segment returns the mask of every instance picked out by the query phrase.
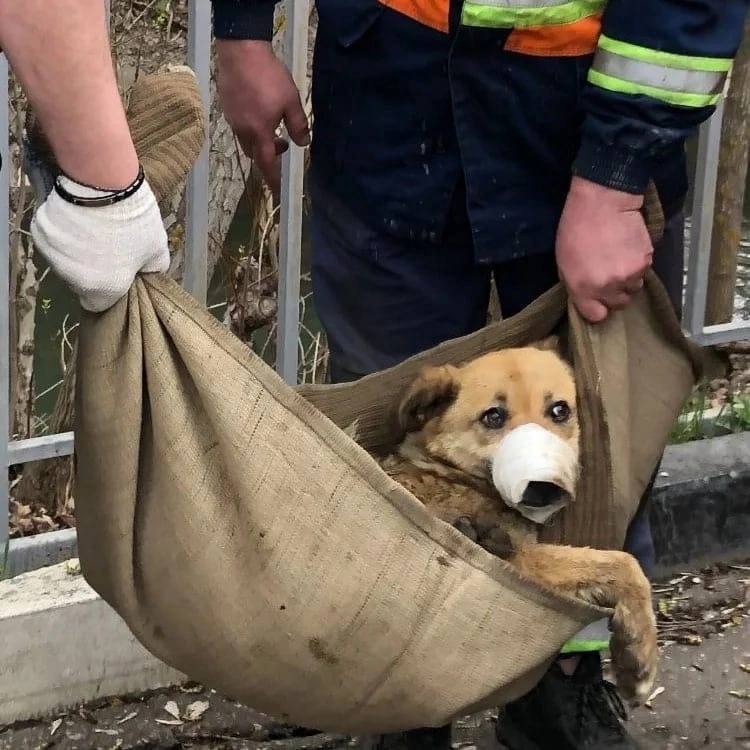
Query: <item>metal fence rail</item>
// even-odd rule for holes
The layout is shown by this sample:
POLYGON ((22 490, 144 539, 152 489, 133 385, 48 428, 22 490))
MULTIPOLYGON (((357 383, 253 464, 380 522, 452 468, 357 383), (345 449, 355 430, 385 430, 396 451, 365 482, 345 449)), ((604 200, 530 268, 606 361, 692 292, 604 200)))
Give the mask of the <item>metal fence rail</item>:
MULTIPOLYGON (((704 321, 723 104, 712 119, 701 128, 693 207, 693 220, 686 290, 684 326, 688 334, 702 345, 750 338, 750 324, 738 323, 706 327, 704 321)), ((302 216, 303 152, 292 144, 283 159, 281 201, 279 310, 277 371, 290 383, 297 379, 302 216)), ((206 302, 207 284, 209 153, 207 142, 189 178, 187 189, 187 215, 184 284, 201 302, 206 302)), ((9 126, 7 97, 3 94, 0 98, 0 151, 3 156, 3 167, 0 171, 0 222, 6 229, 0 235, 0 343, 4 354, 0 358, 0 430, 9 436, 9 344, 9 176, 9 126)), ((209 0, 189 0, 188 63, 196 72, 207 112, 210 99, 211 9, 209 0)), ((306 85, 308 30, 310 0, 287 0, 285 58, 295 80, 302 90, 306 85)), ((5 467, 72 454, 74 445, 73 432, 16 441, 0 440, 0 461, 5 467)), ((3 549, 27 553, 28 540, 8 540, 9 488, 7 478, 0 482, 0 570, 3 562, 3 549)), ((5 58, 0 54, 0 85, 7 91, 8 70, 5 58)))
POLYGON ((702 125, 699 136, 697 163, 692 211, 692 222, 685 294, 683 324, 689 336, 698 343, 705 346, 725 343, 750 338, 750 323, 741 321, 705 326, 705 314, 707 301, 709 266, 711 257, 712 239, 724 105, 723 99, 712 118, 702 125))

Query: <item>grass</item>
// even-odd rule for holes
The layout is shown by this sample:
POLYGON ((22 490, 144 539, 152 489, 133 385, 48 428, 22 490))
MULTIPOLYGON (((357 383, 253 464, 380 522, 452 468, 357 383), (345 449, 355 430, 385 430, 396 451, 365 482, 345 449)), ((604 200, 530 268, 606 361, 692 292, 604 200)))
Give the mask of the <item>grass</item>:
POLYGON ((727 402, 721 406, 717 414, 708 414, 712 410, 707 386, 703 385, 698 387, 686 404, 670 435, 670 444, 684 443, 709 438, 724 434, 750 431, 750 395, 744 394, 730 395, 727 402))

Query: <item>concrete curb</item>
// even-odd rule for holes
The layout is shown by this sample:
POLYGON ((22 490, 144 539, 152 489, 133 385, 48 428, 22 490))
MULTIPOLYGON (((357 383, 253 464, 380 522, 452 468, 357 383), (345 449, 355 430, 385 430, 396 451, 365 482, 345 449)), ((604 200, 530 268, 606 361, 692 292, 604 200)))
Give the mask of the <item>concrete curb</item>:
POLYGON ((63 562, 77 556, 77 535, 75 529, 65 529, 22 538, 10 540, 7 560, 0 579, 5 578, 11 578, 33 570, 63 562))
POLYGON ((654 490, 650 517, 659 573, 671 572, 678 567, 711 561, 728 560, 750 555, 750 432, 746 432, 673 446, 667 449, 654 490))
POLYGON ((170 685, 185 680, 184 676, 165 665, 140 646, 121 619, 85 582, 80 573, 71 574, 69 564, 63 563, 0 582, 0 717, 0 725, 37 717, 105 696, 144 691, 170 685))

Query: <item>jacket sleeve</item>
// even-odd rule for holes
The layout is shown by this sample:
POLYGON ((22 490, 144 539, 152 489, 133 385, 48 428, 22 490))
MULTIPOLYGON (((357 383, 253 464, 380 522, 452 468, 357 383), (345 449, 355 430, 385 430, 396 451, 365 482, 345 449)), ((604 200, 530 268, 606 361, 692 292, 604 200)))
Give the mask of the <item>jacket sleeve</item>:
POLYGON ((652 165, 664 155, 673 152, 676 145, 712 114, 724 88, 726 78, 741 41, 749 0, 651 0, 646 5, 640 0, 609 0, 602 21, 602 32, 583 96, 584 117, 579 152, 573 166, 573 173, 606 186, 636 194, 644 192, 652 175, 652 165))
POLYGON ((274 10, 277 0, 212 0, 214 9, 213 20, 214 36, 218 39, 250 39, 271 41, 273 33, 274 10))

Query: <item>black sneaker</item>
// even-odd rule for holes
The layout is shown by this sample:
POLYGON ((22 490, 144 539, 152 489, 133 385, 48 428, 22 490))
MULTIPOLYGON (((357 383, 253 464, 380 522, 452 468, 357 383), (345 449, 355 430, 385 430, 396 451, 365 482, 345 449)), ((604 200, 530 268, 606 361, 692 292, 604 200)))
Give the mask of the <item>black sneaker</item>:
POLYGON ((361 738, 358 747, 362 750, 451 750, 451 725, 438 728, 428 728, 383 735, 372 736, 361 738))
POLYGON ((511 750, 597 750, 608 748, 635 750, 638 746, 625 730, 626 712, 614 686, 603 678, 600 655, 595 652, 583 654, 575 673, 567 677, 556 662, 536 687, 526 695, 505 707, 498 718, 497 739, 511 750))

